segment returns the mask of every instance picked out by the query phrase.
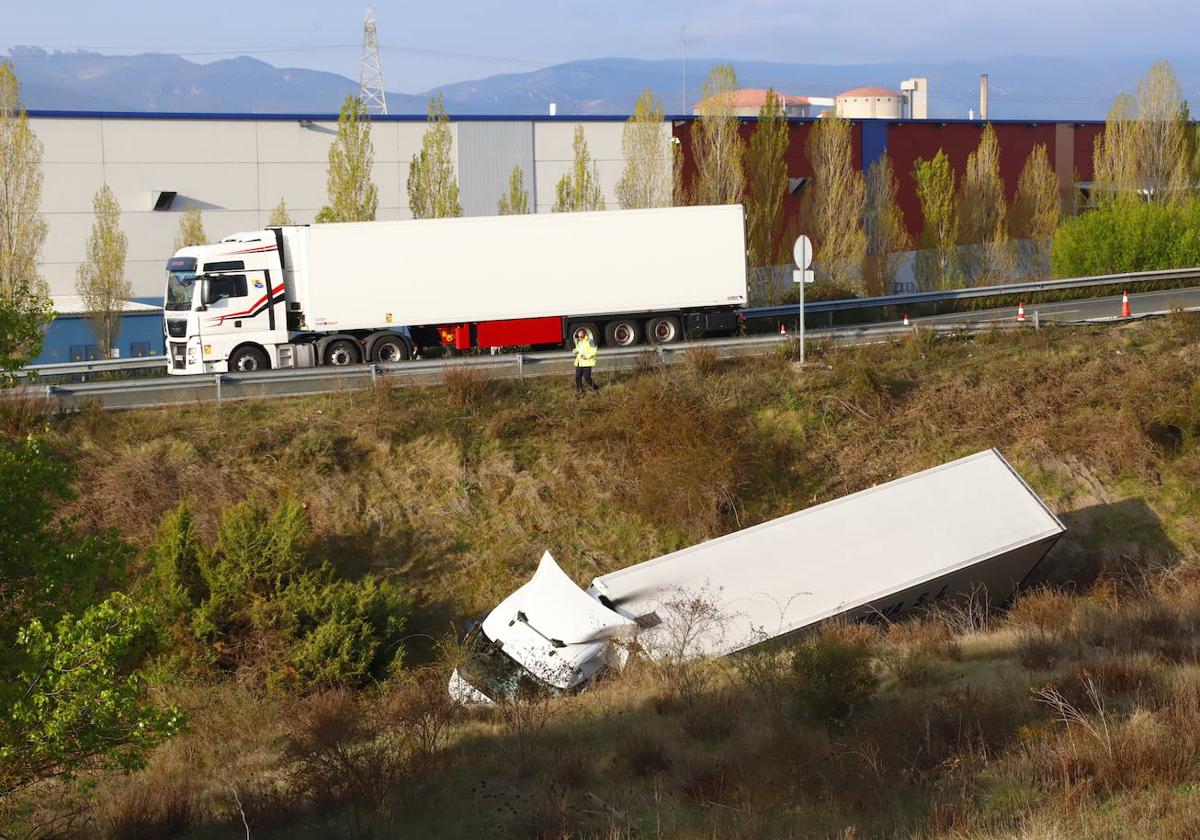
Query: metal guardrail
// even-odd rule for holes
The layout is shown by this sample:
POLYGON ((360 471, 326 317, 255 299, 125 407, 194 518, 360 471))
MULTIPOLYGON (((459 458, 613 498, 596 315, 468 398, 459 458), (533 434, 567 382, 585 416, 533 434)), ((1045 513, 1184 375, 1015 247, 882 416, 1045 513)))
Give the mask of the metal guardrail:
MULTIPOLYGON (((1103 286, 1133 285, 1161 280, 1200 280, 1200 268, 1188 268, 1043 281, 895 295, 827 301, 805 301, 805 314, 896 306, 912 306, 920 304, 1003 296, 1009 296, 1103 286)), ((798 314, 798 303, 746 309, 743 313, 747 319, 793 316, 798 314)))
MULTIPOLYGON (((319 394, 370 387, 382 382, 390 388, 441 384, 452 371, 471 371, 490 379, 517 379, 570 374, 574 355, 568 350, 529 354, 518 353, 332 368, 323 367, 238 374, 216 374, 55 385, 28 384, 11 389, 4 396, 45 401, 48 411, 72 412, 97 407, 109 410, 319 394)), ((795 340, 794 336, 766 335, 606 350, 602 356, 603 371, 618 371, 684 362, 692 351, 706 348, 721 359, 768 354, 795 340)), ((809 331, 810 340, 831 344, 859 344, 888 341, 916 332, 917 328, 890 324, 809 331)), ((921 332, 970 333, 997 329, 994 325, 938 325, 920 327, 921 332)))
POLYGON ((125 359, 107 359, 78 362, 52 363, 26 366, 16 373, 18 378, 61 376, 70 376, 141 370, 160 368, 165 372, 167 364, 167 357, 163 355, 125 359))

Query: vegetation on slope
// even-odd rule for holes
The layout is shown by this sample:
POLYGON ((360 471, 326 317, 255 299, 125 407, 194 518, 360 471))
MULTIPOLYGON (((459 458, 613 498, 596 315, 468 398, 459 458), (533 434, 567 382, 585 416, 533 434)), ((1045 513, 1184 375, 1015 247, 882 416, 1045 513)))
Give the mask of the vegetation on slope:
MULTIPOLYGON (((565 382, 488 383, 462 374, 441 389, 353 392, 318 398, 56 419, 41 435, 74 469, 79 495, 60 506, 85 529, 116 528, 141 551, 126 581, 134 596, 161 606, 162 591, 175 592, 174 610, 148 660, 154 700, 186 710, 191 730, 157 747, 136 777, 97 775, 91 790, 57 784, 23 804, 22 825, 81 808, 74 829, 102 836, 220 836, 249 826, 253 836, 847 836, 1058 836, 1195 835, 1200 821, 1193 795, 1200 726, 1200 579, 1196 574, 1200 404, 1195 386, 1200 319, 1180 314, 1162 321, 1109 329, 1051 330, 960 341, 920 337, 897 346, 818 351, 819 364, 800 370, 785 356, 724 366, 700 352, 686 368, 609 376, 600 395, 577 402, 565 382), (1043 569, 1046 589, 1028 593, 1004 614, 970 604, 884 629, 836 627, 800 646, 720 662, 639 667, 578 697, 462 713, 447 701, 444 679, 455 658, 451 622, 485 612, 528 575, 548 548, 576 581, 993 445, 1005 454, 1072 529, 1043 569), (264 539, 273 520, 291 535, 283 575, 267 576, 228 560, 236 522, 245 540, 264 539), (307 641, 326 619, 348 640, 345 673, 305 672, 307 641), (180 501, 202 563, 164 563, 164 551, 181 543, 180 501), (372 620, 380 597, 408 619, 404 630, 372 620), (379 641, 369 661, 354 653, 363 639, 379 641), (403 662, 373 658, 384 647, 403 662)), ((15 435, 42 429, 36 406, 7 407, 4 424, 15 435)))

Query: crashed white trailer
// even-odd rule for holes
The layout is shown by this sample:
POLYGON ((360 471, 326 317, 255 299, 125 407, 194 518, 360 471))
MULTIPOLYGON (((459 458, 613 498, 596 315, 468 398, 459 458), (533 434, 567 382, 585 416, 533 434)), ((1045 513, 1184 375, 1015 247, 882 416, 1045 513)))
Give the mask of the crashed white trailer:
POLYGON ((831 618, 894 617, 951 597, 982 591, 992 604, 1006 601, 1066 529, 1001 455, 992 449, 596 578, 585 594, 575 587, 546 554, 534 578, 495 608, 470 639, 473 656, 452 682, 452 691, 465 699, 479 699, 516 686, 530 675, 558 689, 576 688, 604 669, 624 662, 624 641, 633 638, 651 655, 660 650, 691 656, 723 656, 768 640, 800 634, 831 618), (678 650, 683 623, 690 624, 686 650, 678 650))

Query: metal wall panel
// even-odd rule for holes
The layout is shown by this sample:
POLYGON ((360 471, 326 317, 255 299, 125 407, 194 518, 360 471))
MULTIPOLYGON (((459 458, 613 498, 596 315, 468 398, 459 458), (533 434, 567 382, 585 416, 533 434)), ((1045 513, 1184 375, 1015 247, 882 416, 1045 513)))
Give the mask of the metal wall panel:
POLYGON ((536 206, 534 164, 533 125, 531 121, 519 122, 465 122, 456 125, 458 136, 458 178, 462 208, 464 216, 496 215, 498 200, 507 193, 513 166, 519 166, 524 174, 525 189, 530 192, 529 201, 530 210, 536 206))

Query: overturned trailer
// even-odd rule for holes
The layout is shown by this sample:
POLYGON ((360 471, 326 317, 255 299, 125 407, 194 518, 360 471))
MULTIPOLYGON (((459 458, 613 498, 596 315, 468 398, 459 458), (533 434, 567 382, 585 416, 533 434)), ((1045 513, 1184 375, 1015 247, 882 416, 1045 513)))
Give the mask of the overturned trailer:
POLYGON ((527 689, 577 690, 606 670, 622 667, 633 644, 651 656, 724 656, 762 643, 806 633, 833 617, 854 620, 893 619, 946 599, 982 593, 993 604, 1005 602, 1043 559, 1065 528, 1001 455, 992 449, 595 578, 586 592, 577 587, 546 552, 533 578, 505 599, 467 635, 468 657, 451 678, 450 693, 464 702, 486 702, 527 689))

